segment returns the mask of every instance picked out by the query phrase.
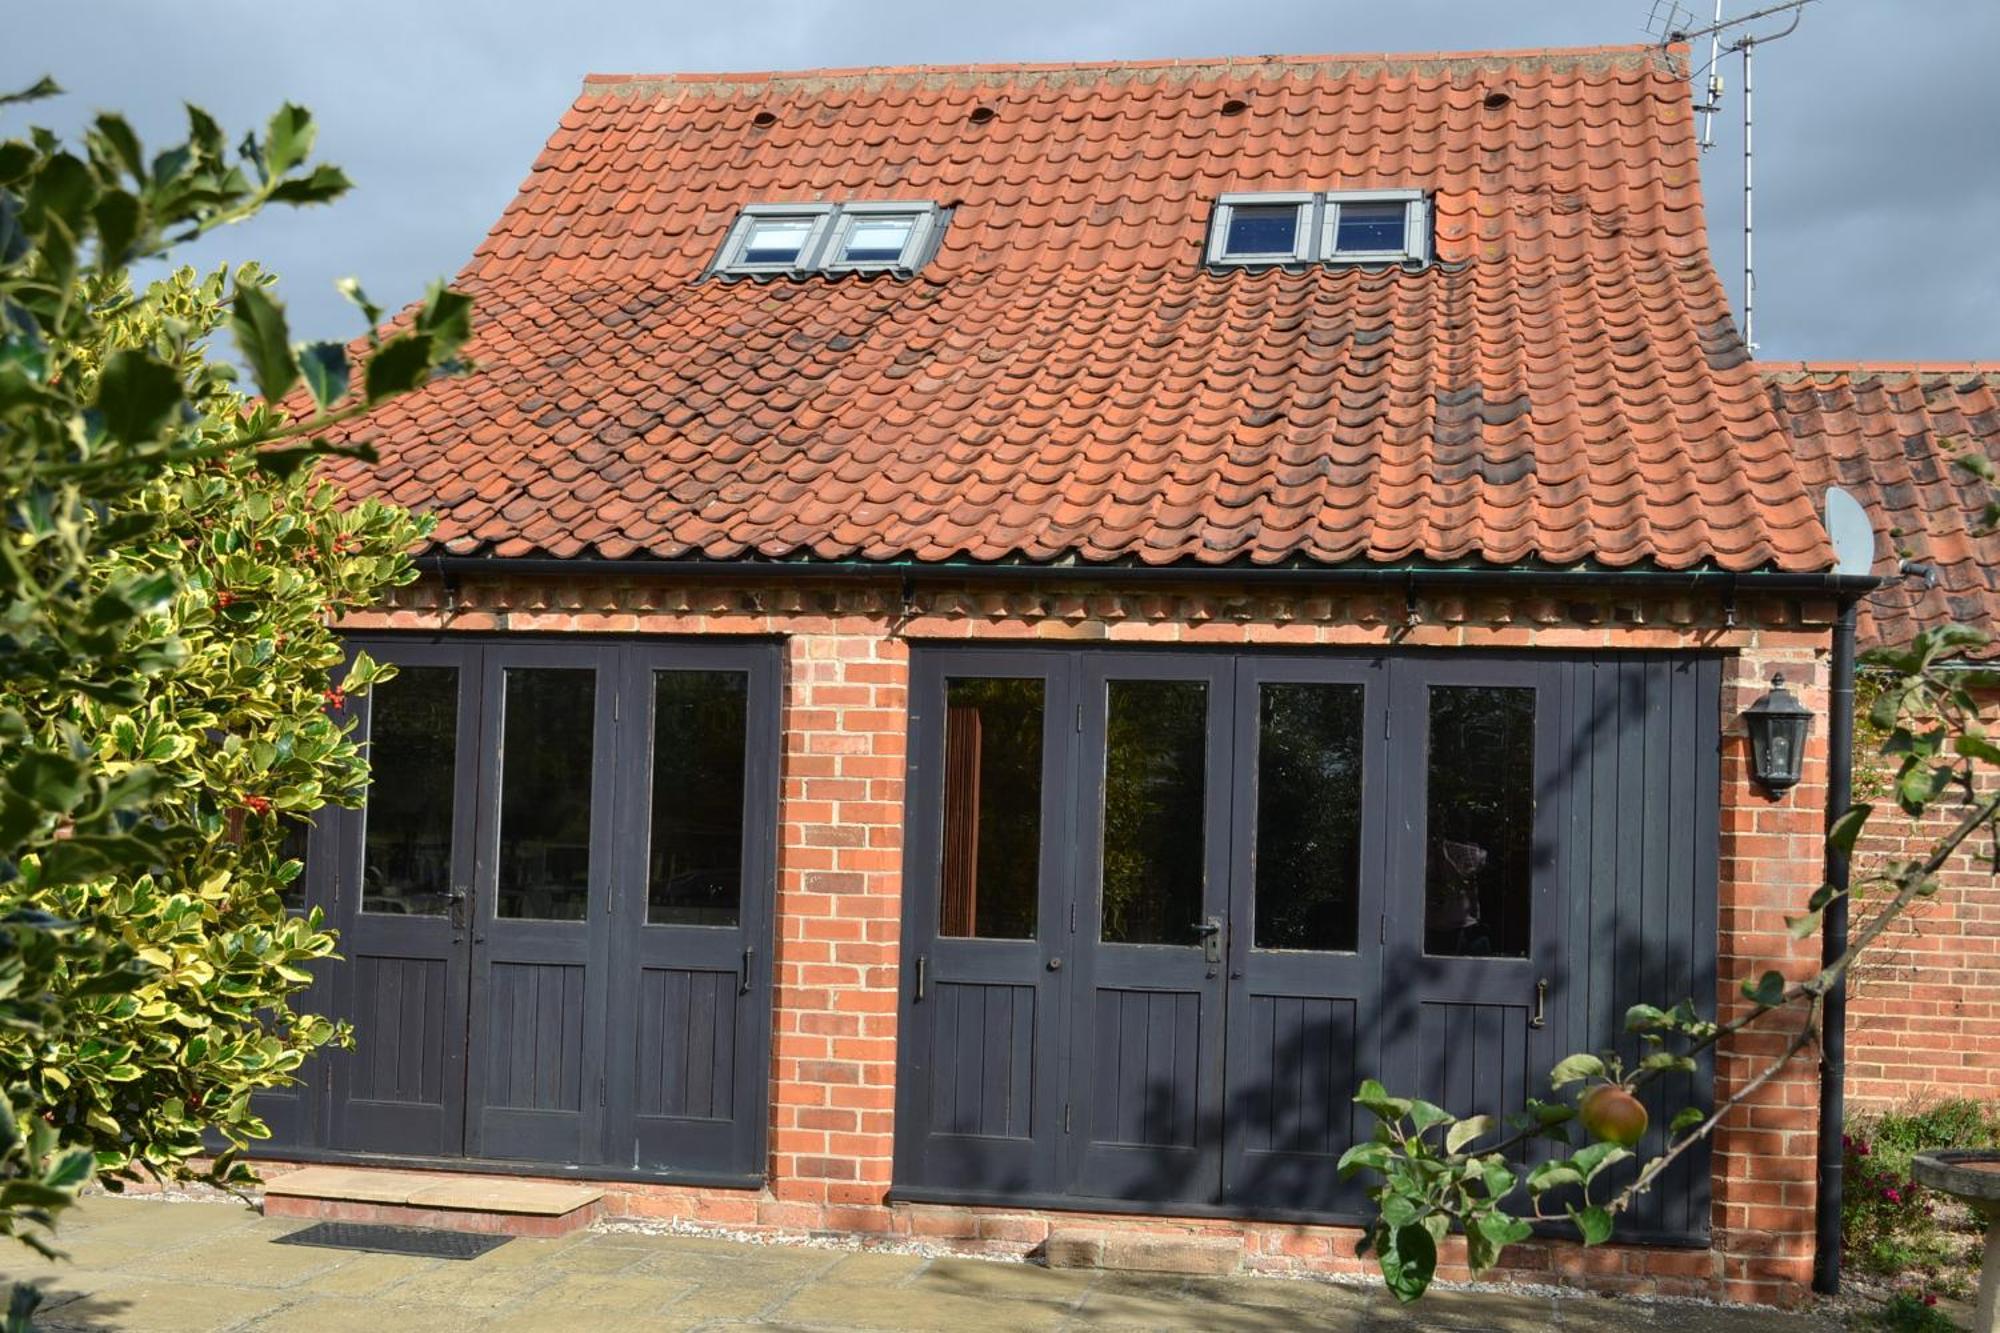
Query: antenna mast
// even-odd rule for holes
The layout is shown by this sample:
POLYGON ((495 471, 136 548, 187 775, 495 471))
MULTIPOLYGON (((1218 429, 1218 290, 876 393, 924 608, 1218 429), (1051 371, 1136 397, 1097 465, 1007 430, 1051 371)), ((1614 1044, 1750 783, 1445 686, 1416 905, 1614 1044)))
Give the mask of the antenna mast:
POLYGON ((1762 8, 1735 20, 1723 20, 1723 0, 1716 0, 1714 22, 1703 28, 1689 28, 1692 16, 1672 0, 1655 0, 1647 30, 1658 34, 1662 46, 1707 36, 1711 44, 1706 101, 1697 107, 1705 116, 1700 146, 1705 150, 1713 144, 1713 115, 1719 107, 1722 88, 1719 63, 1724 54, 1742 54, 1744 70, 1743 151, 1743 336, 1747 350, 1754 354, 1758 346, 1754 336, 1755 285, 1754 254, 1754 93, 1753 66, 1755 46, 1791 35, 1800 24, 1804 7, 1815 0, 1791 0, 1762 8), (1759 20, 1788 13, 1791 21, 1781 30, 1761 33, 1745 33, 1725 42, 1724 34, 1759 20))
POLYGON ((1700 145, 1704 152, 1714 144, 1714 119, 1721 100, 1723 85, 1720 69, 1720 34, 1723 21, 1723 0, 1715 0, 1713 31, 1710 35, 1711 51, 1708 67, 1707 100, 1703 106, 1703 128, 1700 145))

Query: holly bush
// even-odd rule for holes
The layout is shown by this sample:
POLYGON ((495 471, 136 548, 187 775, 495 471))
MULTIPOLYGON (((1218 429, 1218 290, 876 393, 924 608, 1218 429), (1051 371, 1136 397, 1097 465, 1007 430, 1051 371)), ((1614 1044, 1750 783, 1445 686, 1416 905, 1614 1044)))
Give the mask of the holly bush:
MULTIPOLYGON (((348 188, 338 168, 309 162, 315 130, 307 112, 287 105, 233 150, 208 115, 190 107, 188 138, 148 157, 122 117, 100 114, 72 149, 43 129, 0 143, 0 803, 0 1230, 50 1254, 55 1217, 95 1173, 112 1189, 145 1174, 237 1185, 254 1179, 236 1152, 268 1132, 249 1106, 255 1092, 288 1084, 311 1052, 341 1036, 328 1021, 290 1007, 335 943, 318 914, 287 910, 301 866, 286 837, 323 804, 358 804, 366 784, 365 757, 328 708, 387 674, 364 656, 348 662, 332 622, 415 576, 408 555, 427 523, 375 502, 345 506, 312 473, 316 455, 367 449, 327 443, 320 432, 458 367, 455 356, 470 332, 470 298, 438 287, 383 333, 381 312, 349 285, 369 331, 354 344, 293 345, 269 276, 252 265, 203 275, 182 267, 135 289, 132 267, 270 206, 325 203, 348 188), (226 329, 253 385, 210 349, 226 329), (230 1144, 200 1170, 210 1134, 230 1144)), ((0 106, 57 92, 47 80, 0 106)))

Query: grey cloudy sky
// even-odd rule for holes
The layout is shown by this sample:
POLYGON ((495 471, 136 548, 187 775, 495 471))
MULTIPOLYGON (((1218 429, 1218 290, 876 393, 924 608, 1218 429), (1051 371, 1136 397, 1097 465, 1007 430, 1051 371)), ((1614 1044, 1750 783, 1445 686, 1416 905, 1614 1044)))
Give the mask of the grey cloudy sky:
MULTIPOLYGON (((711 0, 698 4, 613 0, 353 0, 334 9, 242 0, 3 0, 0 86, 14 88, 50 72, 70 94, 7 119, 72 126, 95 107, 119 107, 153 140, 180 130, 179 104, 193 100, 239 132, 288 99, 310 106, 321 120, 320 155, 347 168, 359 188, 334 208, 272 214, 207 246, 205 259, 259 257, 280 272, 298 334, 341 337, 357 330, 331 283, 351 272, 384 304, 396 305, 460 266, 513 193, 586 72, 785 69, 811 66, 1509 48, 1642 41, 1650 0, 1284 0, 1218 5, 1211 0, 711 0)), ((1758 340, 1765 358, 2000 359, 2000 0, 1817 0, 1795 36, 1762 50, 1757 61, 1758 340)), ((1730 62, 1728 108, 1703 176, 1719 267, 1740 307, 1740 62, 1730 62)), ((1748 13, 1769 0, 1727 0, 1729 13, 1748 13)))

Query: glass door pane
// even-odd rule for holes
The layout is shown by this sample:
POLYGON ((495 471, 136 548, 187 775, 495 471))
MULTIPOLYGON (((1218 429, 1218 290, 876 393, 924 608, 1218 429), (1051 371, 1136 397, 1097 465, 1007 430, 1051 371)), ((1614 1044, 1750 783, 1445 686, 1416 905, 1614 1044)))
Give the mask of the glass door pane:
POLYGON ((654 712, 653 761, 646 922, 653 925, 736 926, 742 897, 745 770, 749 676, 745 672, 671 670, 653 672, 654 712))
POLYGON ((1103 809, 1101 938, 1105 943, 1193 945, 1200 942, 1204 879, 1208 690, 1206 681, 1114 679, 1107 683, 1103 809))
POLYGON ((497 916, 503 918, 582 921, 588 910, 596 672, 578 669, 509 667, 504 673, 504 734, 501 767, 497 916))
POLYGON ((1424 953, 1434 956, 1526 958, 1529 952, 1533 854, 1535 690, 1523 687, 1432 685, 1429 692, 1424 899, 1424 953))
POLYGON ((1045 681, 1032 677, 950 679, 945 683, 943 829, 938 934, 945 938, 1033 939, 1037 931, 1040 870, 1045 681))
POLYGON ((449 909, 459 700, 459 669, 451 665, 402 665, 394 677, 374 687, 370 695, 369 758, 372 772, 364 819, 361 908, 366 913, 442 917, 449 909))
POLYGON ((1269 950, 1355 951, 1358 934, 1363 776, 1363 687, 1357 684, 1267 683, 1259 689, 1254 878, 1255 948, 1269 950))

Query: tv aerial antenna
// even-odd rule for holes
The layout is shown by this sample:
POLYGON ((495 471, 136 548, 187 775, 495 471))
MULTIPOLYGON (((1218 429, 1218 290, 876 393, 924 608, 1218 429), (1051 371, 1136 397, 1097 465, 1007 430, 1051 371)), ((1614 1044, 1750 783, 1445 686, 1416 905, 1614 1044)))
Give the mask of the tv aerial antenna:
POLYGON ((1800 25, 1805 7, 1816 0, 1787 0, 1726 21, 1723 15, 1724 0, 1715 0, 1713 22, 1698 26, 1696 16, 1673 0, 1653 0, 1646 29, 1663 46, 1709 38, 1710 55, 1706 66, 1691 73, 1694 80, 1702 80, 1703 98, 1694 108, 1704 116, 1699 146, 1705 151, 1714 144, 1714 116, 1720 108, 1723 90, 1721 62, 1728 55, 1742 55, 1743 67, 1743 340, 1752 355, 1758 347, 1754 335, 1755 289, 1754 256, 1754 54, 1756 47, 1791 35, 1800 25), (1760 31, 1743 31, 1768 20, 1771 25, 1760 31), (1789 22, 1776 26, 1788 14, 1789 22))

